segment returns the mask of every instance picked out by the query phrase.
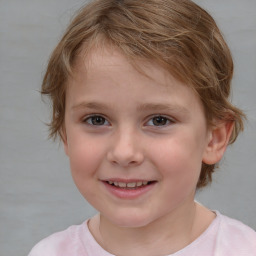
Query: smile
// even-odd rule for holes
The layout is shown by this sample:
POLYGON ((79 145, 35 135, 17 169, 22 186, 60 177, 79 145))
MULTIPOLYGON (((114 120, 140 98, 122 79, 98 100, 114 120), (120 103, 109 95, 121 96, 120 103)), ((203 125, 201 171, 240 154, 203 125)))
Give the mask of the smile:
POLYGON ((108 181, 106 181, 108 184, 113 186, 125 189, 134 189, 142 187, 148 185, 154 181, 144 181, 130 182, 126 183, 126 182, 108 181))
POLYGON ((146 196, 149 192, 153 190, 155 186, 158 182, 157 181, 153 181, 133 180, 120 180, 114 179, 116 180, 108 180, 102 181, 105 186, 104 186, 110 194, 114 196, 115 198, 124 199, 130 199, 128 200, 139 198, 143 196, 146 196))

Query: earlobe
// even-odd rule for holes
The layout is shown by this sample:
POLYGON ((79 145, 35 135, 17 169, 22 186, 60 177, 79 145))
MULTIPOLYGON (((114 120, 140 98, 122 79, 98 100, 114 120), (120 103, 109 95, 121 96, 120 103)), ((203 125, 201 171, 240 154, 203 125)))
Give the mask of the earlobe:
POLYGON ((68 145, 67 141, 63 141, 64 150, 66 155, 69 156, 68 145))
POLYGON ((61 133, 61 139, 63 143, 64 149, 66 155, 69 156, 68 149, 68 141, 65 128, 63 127, 61 130, 60 135, 61 133))
POLYGON ((227 147, 233 129, 234 123, 233 121, 222 121, 224 122, 220 122, 209 131, 209 140, 205 150, 203 158, 203 162, 210 165, 215 164, 220 161, 227 147))

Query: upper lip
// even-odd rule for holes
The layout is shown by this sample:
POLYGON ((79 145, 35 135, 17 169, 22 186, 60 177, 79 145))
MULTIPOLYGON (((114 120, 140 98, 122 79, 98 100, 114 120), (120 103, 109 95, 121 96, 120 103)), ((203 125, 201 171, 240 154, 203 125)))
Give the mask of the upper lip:
POLYGON ((116 187, 125 188, 133 188, 145 186, 153 183, 151 182, 153 181, 142 180, 138 180, 116 179, 113 179, 102 181, 108 184, 116 187))
POLYGON ((150 179, 130 179, 114 178, 110 178, 108 179, 104 179, 101 181, 108 182, 106 181, 119 182, 128 183, 143 182, 151 182, 156 180, 150 179))

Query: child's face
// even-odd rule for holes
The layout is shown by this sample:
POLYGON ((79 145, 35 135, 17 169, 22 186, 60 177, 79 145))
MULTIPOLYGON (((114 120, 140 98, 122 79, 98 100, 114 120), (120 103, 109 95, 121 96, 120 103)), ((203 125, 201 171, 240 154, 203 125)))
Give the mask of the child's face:
POLYGON ((176 209, 190 205, 194 199, 194 195, 203 160, 210 137, 207 128, 203 108, 198 98, 192 90, 175 79, 160 67, 147 61, 139 63, 141 68, 152 78, 146 76, 134 69, 118 51, 112 50, 106 51, 95 50, 85 62, 81 57, 78 63, 75 78, 69 80, 66 101, 65 126, 67 139, 64 143, 66 152, 70 159, 71 170, 75 183, 82 194, 103 216, 116 225, 133 227, 144 226, 162 217, 172 215, 176 209), (115 182, 117 186, 108 184, 115 182), (131 188, 121 188, 127 185, 131 188))

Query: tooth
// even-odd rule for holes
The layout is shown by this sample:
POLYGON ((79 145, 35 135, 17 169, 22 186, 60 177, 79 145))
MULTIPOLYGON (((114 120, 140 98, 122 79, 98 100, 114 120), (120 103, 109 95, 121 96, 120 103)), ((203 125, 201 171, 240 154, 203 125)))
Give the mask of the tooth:
POLYGON ((136 183, 127 183, 127 186, 128 188, 132 188, 136 187, 136 183))
POLYGON ((111 186, 113 183, 112 181, 108 181, 108 182, 111 186))
POLYGON ((143 184, 140 180, 140 182, 137 182, 136 184, 138 187, 142 185, 143 184))
POLYGON ((148 181, 143 181, 143 183, 142 181, 143 185, 147 185, 148 183, 148 181))
POLYGON ((118 182, 114 182, 114 185, 117 186, 118 186, 118 182))
POLYGON ((119 187, 124 188, 126 187, 126 183, 120 182, 118 183, 119 187))

